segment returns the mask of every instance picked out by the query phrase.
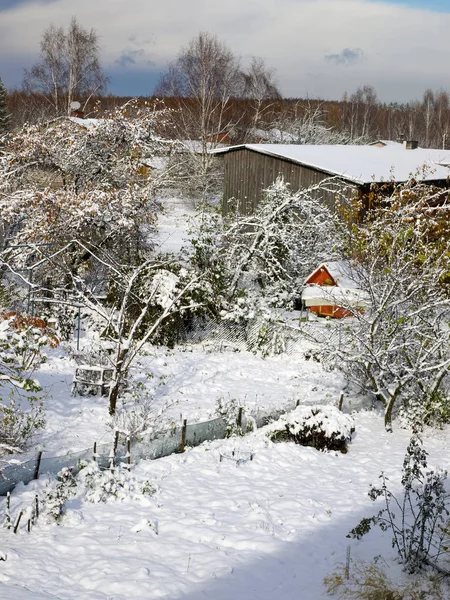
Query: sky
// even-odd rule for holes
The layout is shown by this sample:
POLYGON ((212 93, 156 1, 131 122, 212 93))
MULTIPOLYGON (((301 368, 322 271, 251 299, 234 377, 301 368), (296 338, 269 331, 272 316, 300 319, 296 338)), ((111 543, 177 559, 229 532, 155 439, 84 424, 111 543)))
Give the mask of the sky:
POLYGON ((39 44, 43 32, 51 23, 66 27, 73 15, 86 28, 94 28, 99 35, 102 63, 110 81, 108 92, 120 95, 150 95, 168 63, 175 59, 180 49, 201 31, 211 32, 228 45, 245 66, 253 56, 261 56, 274 71, 283 96, 340 99, 345 91, 352 93, 359 85, 372 84, 383 102, 404 102, 421 98, 426 88, 450 90, 450 0, 244 0, 45 0, 0 0, 0 76, 8 89, 21 85, 24 68, 28 68, 39 58, 39 44))

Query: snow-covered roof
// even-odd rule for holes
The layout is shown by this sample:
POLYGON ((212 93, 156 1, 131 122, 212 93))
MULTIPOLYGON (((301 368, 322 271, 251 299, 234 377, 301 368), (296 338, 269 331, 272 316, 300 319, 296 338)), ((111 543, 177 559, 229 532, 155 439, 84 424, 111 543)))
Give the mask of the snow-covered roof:
POLYGON ((322 286, 313 284, 305 287, 302 292, 302 299, 307 307, 320 305, 323 306, 336 306, 366 308, 369 304, 369 298, 366 292, 355 288, 346 288, 334 286, 322 286))
POLYGON ((310 278, 321 269, 325 267, 330 275, 339 287, 350 289, 355 289, 359 288, 357 270, 347 261, 341 260, 343 261, 332 261, 320 264, 306 279, 304 284, 306 285, 310 278))
POLYGON ((376 141, 369 144, 369 146, 373 146, 380 147, 379 145, 382 144, 384 148, 385 147, 388 146, 403 147, 405 146, 405 142, 399 142, 391 140, 386 140, 380 139, 376 141))
POLYGON ((396 144, 388 145, 382 149, 372 145, 305 145, 283 144, 245 144, 237 146, 231 146, 224 149, 212 150, 213 154, 220 154, 244 148, 264 154, 288 160, 347 180, 359 184, 366 184, 394 180, 398 182, 407 181, 412 176, 419 180, 430 181, 444 180, 450 176, 450 151, 434 149, 407 149, 403 144, 396 144), (443 166, 447 161, 449 166, 443 166))

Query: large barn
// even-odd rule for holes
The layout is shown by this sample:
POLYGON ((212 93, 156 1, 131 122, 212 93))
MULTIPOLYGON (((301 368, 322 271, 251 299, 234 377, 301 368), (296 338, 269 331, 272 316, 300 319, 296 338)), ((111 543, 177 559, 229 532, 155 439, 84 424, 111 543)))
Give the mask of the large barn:
MULTIPOLYGON (((371 184, 394 181, 399 182, 407 181, 412 177, 443 187, 448 187, 450 172, 450 151, 444 150, 418 148, 415 142, 391 143, 381 141, 372 145, 301 145, 269 144, 246 144, 217 150, 213 152, 224 159, 224 180, 223 213, 229 212, 231 199, 238 203, 238 209, 241 214, 248 214, 252 212, 262 197, 262 191, 268 187, 281 175, 294 191, 311 186, 331 177, 336 177, 341 184, 344 196, 351 200, 355 192, 360 195, 366 194, 370 189, 371 184)), ((335 193, 325 191, 320 193, 324 202, 332 209, 335 205, 335 193)))

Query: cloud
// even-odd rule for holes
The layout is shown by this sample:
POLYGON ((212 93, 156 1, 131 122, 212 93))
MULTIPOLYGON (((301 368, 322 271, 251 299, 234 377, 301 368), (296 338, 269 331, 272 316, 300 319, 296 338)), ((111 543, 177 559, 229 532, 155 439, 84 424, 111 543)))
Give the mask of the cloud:
POLYGON ((120 67, 125 68, 139 64, 144 64, 148 66, 154 66, 155 63, 148 57, 146 51, 143 49, 124 49, 118 59, 114 60, 114 64, 120 67))
POLYGON ((243 62, 250 56, 262 56, 275 71, 282 92, 286 97, 341 98, 344 91, 353 92, 359 85, 372 84, 383 101, 405 101, 421 97, 424 89, 445 87, 450 51, 450 14, 409 8, 404 4, 365 0, 264 0, 248 2, 240 0, 163 0, 76 0, 54 0, 50 3, 32 0, 0 13, 0 74, 8 88, 20 83, 23 67, 28 67, 37 59, 42 32, 51 24, 67 26, 73 13, 84 27, 93 27, 99 34, 102 62, 111 79, 111 88, 117 89, 114 79, 116 73, 122 73, 123 94, 133 95, 135 89, 147 89, 148 81, 133 79, 163 71, 179 50, 202 30, 219 36, 243 62))
POLYGON ((359 48, 344 48, 340 53, 336 54, 328 54, 324 57, 327 62, 342 66, 349 66, 356 63, 364 58, 364 52, 359 48))

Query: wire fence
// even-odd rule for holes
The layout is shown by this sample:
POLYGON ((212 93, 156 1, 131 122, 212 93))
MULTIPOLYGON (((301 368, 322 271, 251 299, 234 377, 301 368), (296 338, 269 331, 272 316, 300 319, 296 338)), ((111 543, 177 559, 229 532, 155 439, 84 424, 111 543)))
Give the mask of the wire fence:
POLYGON ((177 340, 179 345, 196 344, 201 344, 205 347, 211 346, 213 350, 259 351, 267 355, 286 354, 290 356, 304 351, 308 348, 318 348, 324 345, 340 346, 346 342, 345 330, 339 322, 322 319, 314 322, 298 319, 272 321, 256 318, 244 323, 237 323, 230 321, 216 320, 208 320, 198 321, 188 328, 179 327, 177 334, 177 340))
MULTIPOLYGON (((57 474, 64 468, 70 468, 73 474, 77 473, 83 462, 96 461, 100 468, 106 469, 115 465, 130 463, 135 464, 141 460, 153 460, 179 452, 184 452, 186 447, 196 447, 204 442, 226 438, 230 431, 230 419, 221 416, 204 422, 188 424, 186 419, 180 424, 154 435, 145 435, 131 439, 122 433, 107 443, 97 444, 91 448, 76 452, 56 454, 42 452, 12 457, 0 467, 0 496, 4 496, 20 483, 27 484, 42 474, 57 474)), ((292 399, 280 407, 259 407, 252 414, 246 413, 243 406, 238 411, 235 425, 245 431, 247 428, 260 427, 279 417, 283 413, 295 407, 296 401, 292 399)))

